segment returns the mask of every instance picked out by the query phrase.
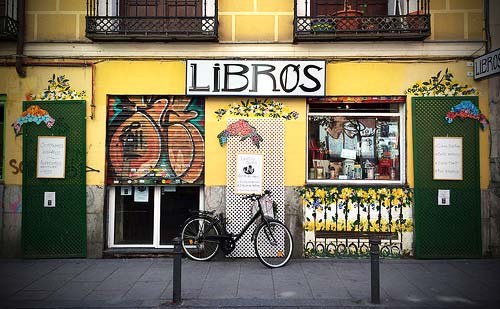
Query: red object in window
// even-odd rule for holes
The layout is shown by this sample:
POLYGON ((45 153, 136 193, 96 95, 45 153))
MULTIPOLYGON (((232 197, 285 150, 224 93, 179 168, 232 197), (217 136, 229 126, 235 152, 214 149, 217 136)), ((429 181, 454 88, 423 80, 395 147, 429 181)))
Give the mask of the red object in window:
POLYGON ((379 168, 378 170, 380 175, 390 176, 392 164, 392 160, 388 158, 383 158, 379 160, 379 168))
POLYGON ((312 160, 318 159, 322 160, 323 159, 323 155, 319 148, 318 148, 317 144, 315 140, 311 140, 310 143, 309 148, 311 152, 311 156, 310 156, 312 160))

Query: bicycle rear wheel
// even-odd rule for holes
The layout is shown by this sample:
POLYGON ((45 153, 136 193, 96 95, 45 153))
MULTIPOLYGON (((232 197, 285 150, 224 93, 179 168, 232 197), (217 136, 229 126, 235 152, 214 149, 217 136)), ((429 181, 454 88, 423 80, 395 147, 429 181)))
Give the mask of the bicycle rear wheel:
POLYGON ((264 222, 259 225, 254 242, 255 251, 260 261, 269 268, 277 268, 285 265, 289 260, 291 256, 293 248, 293 240, 291 234, 286 226, 282 223, 276 220, 272 220, 267 224, 264 222))
POLYGON ((194 217, 187 221, 182 229, 181 236, 183 250, 189 258, 199 261, 207 261, 215 256, 219 248, 219 240, 207 240, 206 236, 217 236, 221 234, 217 227, 210 218, 202 217, 194 217))

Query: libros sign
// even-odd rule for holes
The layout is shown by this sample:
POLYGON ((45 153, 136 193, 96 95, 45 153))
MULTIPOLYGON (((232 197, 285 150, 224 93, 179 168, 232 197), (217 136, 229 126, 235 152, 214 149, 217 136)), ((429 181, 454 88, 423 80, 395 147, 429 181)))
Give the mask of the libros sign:
POLYGON ((474 59, 474 80, 480 79, 492 76, 500 73, 500 49, 496 49, 496 50, 474 59))
POLYGON ((309 61, 261 60, 187 60, 186 95, 223 96, 318 96, 325 96, 325 61, 313 60, 309 61))

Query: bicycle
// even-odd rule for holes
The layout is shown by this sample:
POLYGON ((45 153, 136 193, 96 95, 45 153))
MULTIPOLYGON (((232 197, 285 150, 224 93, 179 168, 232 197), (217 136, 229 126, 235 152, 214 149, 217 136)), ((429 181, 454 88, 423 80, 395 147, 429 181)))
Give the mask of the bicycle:
POLYGON ((251 194, 242 198, 257 202, 258 208, 256 212, 239 233, 234 234, 227 231, 227 222, 226 217, 222 214, 214 215, 214 211, 199 211, 185 221, 182 228, 181 237, 182 246, 184 251, 189 258, 199 261, 207 261, 213 258, 220 248, 225 255, 230 254, 235 248, 237 243, 254 222, 260 218, 260 223, 253 232, 251 239, 254 244, 254 249, 257 256, 264 265, 270 268, 276 268, 284 266, 289 260, 291 256, 293 248, 293 238, 288 228, 280 221, 265 215, 260 201, 262 197, 272 194, 267 190, 262 194, 251 194))

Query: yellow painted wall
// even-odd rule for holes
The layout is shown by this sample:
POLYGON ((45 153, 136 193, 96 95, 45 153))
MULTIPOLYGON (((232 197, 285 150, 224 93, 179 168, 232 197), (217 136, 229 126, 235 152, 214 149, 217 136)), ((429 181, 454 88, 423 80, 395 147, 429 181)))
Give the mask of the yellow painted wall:
POLYGON ((219 38, 221 42, 289 42, 293 41, 293 30, 294 0, 240 0, 236 1, 232 0, 219 0, 218 4, 219 14, 219 38))
MULTIPOLYGON (((61 75, 65 75, 69 80, 72 88, 79 91, 84 89, 89 95, 91 92, 91 68, 55 67, 46 67, 26 66, 27 78, 19 78, 14 67, 0 67, 0 93, 7 94, 5 132, 5 143, 4 147, 5 151, 4 165, 5 173, 5 184, 14 184, 18 185, 22 183, 22 174, 18 171, 22 157, 22 136, 15 137, 15 133, 11 125, 16 119, 20 117, 23 111, 22 102, 26 100, 26 95, 31 94, 38 94, 48 87, 47 81, 52 78, 52 74, 61 75)), ((96 153, 91 144, 89 146, 89 133, 87 133, 87 149, 88 151, 87 162, 94 162, 96 153)), ((103 183, 95 177, 102 177, 103 173, 97 176, 93 172, 92 175, 88 175, 87 180, 89 184, 98 183, 103 183)), ((87 124, 88 132, 93 132, 93 121, 87 118, 87 124)), ((87 116, 90 116, 90 95, 87 101, 87 116)))
MULTIPOLYGON (((87 133, 95 138, 94 147, 99 155, 93 164, 98 167, 91 166, 105 172, 105 141, 106 121, 107 99, 108 95, 178 95, 184 95, 185 91, 185 83, 184 79, 186 74, 184 61, 106 61, 96 64, 95 94, 96 102, 96 123, 93 127, 93 132, 87 133)), ((104 183, 104 175, 102 175, 100 184, 104 183)))
POLYGON ((80 0, 26 0, 26 41, 88 41, 85 37, 85 27, 86 5, 86 1, 80 0))
MULTIPOLYGON (((220 132, 227 128, 227 118, 241 118, 236 116, 225 116, 218 122, 214 112, 220 108, 226 108, 233 103, 238 103, 248 98, 224 97, 210 97, 206 99, 206 128, 205 133, 206 153, 205 176, 205 184, 209 186, 222 186, 226 185, 226 158, 227 146, 220 146, 217 136, 220 132)), ((283 103, 291 111, 295 111, 299 113, 299 118, 295 120, 285 120, 285 186, 299 186, 304 185, 306 166, 306 108, 305 99, 301 98, 268 98, 283 103)))
MULTIPOLYGON (((219 42, 293 42, 293 34, 294 0, 218 0, 219 18, 219 42)), ((85 37, 86 2, 82 0, 26 0, 26 41, 89 41, 85 37)), ((483 38, 483 16, 482 12, 483 0, 431 0, 431 40, 479 40, 483 38)))
MULTIPOLYGON (((101 171, 101 173, 87 173, 87 185, 103 185, 105 166, 105 140, 107 95, 125 94, 130 95, 183 95, 185 91, 185 61, 105 61, 96 64, 95 87, 95 99, 96 107, 94 120, 87 119, 87 165, 101 171)), ((459 83, 478 88, 480 92, 479 99, 481 111, 488 117, 487 82, 474 82, 472 78, 465 76, 472 67, 467 67, 465 60, 455 62, 423 63, 400 62, 396 63, 366 62, 332 62, 327 65, 327 80, 326 91, 328 96, 345 95, 403 95, 405 89, 417 81, 427 80, 441 70, 449 69, 459 83)), ((27 67, 28 77, 24 79, 19 79, 13 67, 0 67, 0 93, 7 93, 5 177, 6 184, 21 184, 21 173, 14 175, 15 169, 8 164, 13 158, 19 163, 22 159, 22 143, 20 137, 16 138, 9 125, 17 119, 23 110, 21 104, 26 93, 38 93, 47 87, 47 81, 53 74, 60 75, 64 74, 70 81, 72 88, 91 92, 91 68, 27 67)), ((277 101, 283 102, 288 108, 299 113, 299 119, 285 121, 285 186, 300 186, 305 184, 306 158, 306 103, 304 98, 273 98, 277 101)), ((228 125, 224 118, 218 122, 213 111, 219 108, 225 108, 231 103, 238 103, 243 98, 229 97, 207 97, 206 102, 206 150, 205 181, 206 185, 225 185, 226 158, 226 148, 220 146, 216 137, 228 125)), ((489 184, 488 154, 489 150, 488 131, 480 131, 480 148, 481 188, 486 189, 489 184)), ((407 105, 407 175, 408 183, 413 186, 412 136, 411 127, 412 120, 410 100, 408 96, 407 105)), ((90 96, 87 101, 87 116, 90 116, 90 96)))
MULTIPOLYGON (((449 69, 459 83, 478 88, 480 92, 480 110, 488 116, 488 104, 486 95, 488 91, 486 82, 475 83, 472 78, 465 75, 472 69, 463 61, 459 62, 425 63, 421 64, 405 62, 397 63, 363 62, 352 62, 330 63, 327 67, 327 84, 326 91, 328 96, 359 95, 404 95, 404 90, 418 81, 424 81, 435 75, 441 70, 449 69)), ((306 104, 304 98, 286 99, 273 98, 274 100, 283 102, 291 109, 299 112, 299 120, 285 121, 285 186, 300 186, 305 184, 306 158, 306 104)), ((225 119, 217 121, 214 113, 217 108, 226 108, 231 103, 239 103, 242 98, 208 98, 206 114, 206 143, 207 147, 206 178, 206 185, 225 185, 225 148, 221 148, 216 137, 227 125, 225 119)), ((407 181, 412 188, 414 183, 412 144, 413 140, 412 132, 411 97, 407 98, 407 181)), ((488 131, 480 131, 481 188, 486 189, 489 183, 488 156, 489 150, 488 131)))
POLYGON ((482 40, 484 36, 483 31, 484 26, 483 11, 483 0, 431 0, 431 29, 432 33, 430 39, 433 40, 482 40))
MULTIPOLYGON (((467 76, 467 72, 472 72, 472 67, 466 66, 466 61, 457 61, 455 62, 427 63, 404 62, 398 63, 368 63, 351 62, 329 63, 327 71, 327 95, 404 95, 404 90, 418 81, 424 81, 435 75, 440 71, 448 68, 458 82, 462 85, 466 84, 479 90, 479 109, 488 117, 489 112, 488 101, 488 82, 474 82, 473 78, 467 76)), ((489 168, 488 157, 489 151, 488 130, 480 131, 480 170, 481 177, 480 182, 482 190, 489 186, 489 168)), ((411 97, 407 98, 407 181, 412 188, 414 183, 413 162, 413 152, 412 147, 413 137, 411 129, 412 122, 411 107, 411 97)))

